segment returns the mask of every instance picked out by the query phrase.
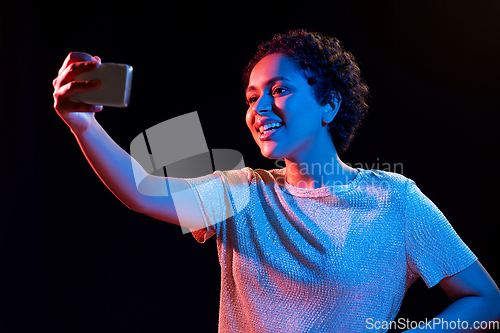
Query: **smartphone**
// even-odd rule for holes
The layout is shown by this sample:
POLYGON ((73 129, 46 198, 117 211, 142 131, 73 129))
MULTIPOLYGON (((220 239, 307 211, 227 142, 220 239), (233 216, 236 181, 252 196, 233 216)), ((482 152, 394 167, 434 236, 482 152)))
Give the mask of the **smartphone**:
POLYGON ((74 79, 74 81, 81 81, 100 80, 102 84, 98 89, 74 94, 71 99, 77 102, 116 107, 127 107, 129 104, 131 91, 133 70, 132 66, 126 64, 106 63, 102 63, 100 67, 94 70, 77 75, 74 79))

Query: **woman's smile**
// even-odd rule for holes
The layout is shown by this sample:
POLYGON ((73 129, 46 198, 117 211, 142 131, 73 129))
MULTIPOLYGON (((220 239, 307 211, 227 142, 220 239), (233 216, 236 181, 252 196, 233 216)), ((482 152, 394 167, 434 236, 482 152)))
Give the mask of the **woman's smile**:
POLYGON ((276 125, 276 127, 272 127, 268 129, 261 130, 260 139, 262 141, 270 140, 274 138, 276 134, 283 126, 282 124, 278 124, 280 125, 276 125))
POLYGON ((292 158, 327 145, 334 149, 329 135, 326 126, 322 126, 323 114, 328 107, 322 106, 315 99, 312 89, 303 73, 298 70, 292 60, 282 54, 276 53, 265 57, 252 69, 246 94, 249 107, 247 111, 246 122, 256 142, 259 146, 264 157, 273 158, 292 158))

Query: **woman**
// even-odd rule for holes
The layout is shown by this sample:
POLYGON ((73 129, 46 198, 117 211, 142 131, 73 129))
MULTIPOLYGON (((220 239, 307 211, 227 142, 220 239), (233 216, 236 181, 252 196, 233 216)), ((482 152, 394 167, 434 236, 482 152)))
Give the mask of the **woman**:
MULTIPOLYGON (((219 332, 340 332, 387 331, 385 325, 395 318, 407 288, 420 276, 429 287, 439 283, 454 302, 438 316, 441 322, 466 321, 471 332, 480 332, 472 326, 475 321, 500 319, 500 292, 476 257, 458 236, 436 206, 423 195, 413 181, 395 173, 351 168, 342 162, 337 153, 346 150, 367 109, 365 101, 367 90, 352 55, 344 51, 336 39, 302 30, 295 30, 264 43, 248 66, 244 76, 248 106, 246 122, 263 155, 273 159, 284 158, 286 165, 285 169, 220 171, 195 179, 167 178, 171 192, 182 193, 182 200, 172 200, 172 196, 145 196, 137 191, 132 168, 143 170, 127 153, 114 143, 93 117, 103 107, 74 103, 69 97, 74 93, 98 88, 100 82, 73 82, 74 75, 99 67, 100 59, 86 54, 70 53, 54 82, 55 109, 72 130, 90 164, 109 189, 129 208, 167 222, 178 224, 189 227, 199 243, 216 235, 222 272, 219 332)), ((142 173, 150 187, 163 187, 166 179, 142 173)), ((434 331, 447 327, 435 326, 434 331)))

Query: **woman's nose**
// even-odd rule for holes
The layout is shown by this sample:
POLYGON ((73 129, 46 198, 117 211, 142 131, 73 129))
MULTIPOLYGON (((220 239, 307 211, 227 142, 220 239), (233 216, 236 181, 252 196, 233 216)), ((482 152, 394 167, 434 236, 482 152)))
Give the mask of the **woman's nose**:
POLYGON ((270 98, 266 96, 262 96, 255 102, 253 106, 254 112, 260 114, 264 112, 267 112, 272 110, 272 106, 270 98))

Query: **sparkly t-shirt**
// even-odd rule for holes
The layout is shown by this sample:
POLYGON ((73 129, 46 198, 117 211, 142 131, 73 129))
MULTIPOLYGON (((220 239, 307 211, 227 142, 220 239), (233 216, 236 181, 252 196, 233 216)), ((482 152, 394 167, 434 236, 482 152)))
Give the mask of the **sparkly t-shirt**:
POLYGON ((445 277, 454 275, 475 262, 477 258, 459 237, 442 213, 419 189, 413 181, 401 175, 383 171, 359 169, 355 178, 346 185, 336 185, 313 189, 296 187, 285 180, 285 169, 265 170, 244 168, 239 170, 217 172, 200 178, 186 179, 193 189, 206 224, 206 229, 193 231, 193 236, 202 243, 212 236, 216 237, 221 273, 219 332, 379 332, 370 323, 390 321, 395 318, 407 289, 419 276, 429 288, 445 277))

